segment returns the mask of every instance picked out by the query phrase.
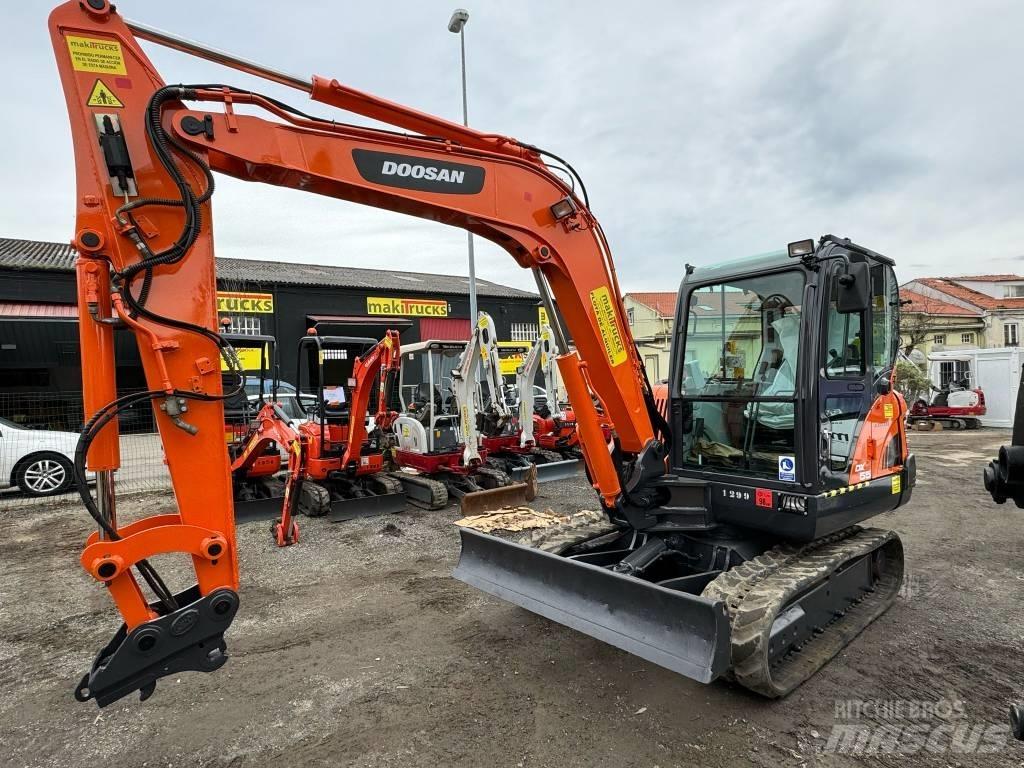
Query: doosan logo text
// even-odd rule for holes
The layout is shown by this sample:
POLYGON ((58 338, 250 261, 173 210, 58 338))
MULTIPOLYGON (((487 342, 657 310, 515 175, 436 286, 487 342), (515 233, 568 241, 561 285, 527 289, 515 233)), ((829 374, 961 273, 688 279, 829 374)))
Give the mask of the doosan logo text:
POLYGON ((387 176, 394 176, 407 177, 460 184, 464 183, 465 177, 465 171, 439 168, 433 166, 415 165, 407 163, 398 163, 389 160, 382 163, 381 174, 387 176))

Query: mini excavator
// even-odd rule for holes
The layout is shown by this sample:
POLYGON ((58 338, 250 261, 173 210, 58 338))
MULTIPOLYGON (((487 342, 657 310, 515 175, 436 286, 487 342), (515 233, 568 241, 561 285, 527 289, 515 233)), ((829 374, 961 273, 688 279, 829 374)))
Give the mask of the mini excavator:
POLYGON ((388 409, 391 389, 399 366, 400 346, 398 331, 388 331, 382 340, 309 334, 298 342, 300 380, 298 399, 310 398, 312 417, 296 427, 273 398, 261 407, 230 467, 237 488, 251 486, 253 474, 258 478, 276 475, 280 468, 279 446, 287 451, 288 461, 280 507, 280 520, 271 527, 278 547, 296 543, 300 535, 295 516, 300 510, 309 517, 327 516, 333 522, 402 511, 405 499, 401 484, 386 472, 386 445, 381 436, 389 430, 397 415, 388 409), (374 419, 374 440, 370 439, 366 425, 371 393, 376 387, 378 407, 374 419))
MULTIPOLYGON (((507 399, 501 370, 495 325, 492 316, 480 311, 475 330, 463 354, 472 358, 479 357, 478 374, 464 387, 456 387, 456 397, 461 410, 463 401, 470 397, 475 398, 476 426, 480 436, 480 444, 486 452, 488 464, 518 480, 534 474, 538 483, 561 480, 575 475, 579 462, 531 442, 524 442, 521 437, 523 425, 519 409, 512 406, 507 399)), ((532 423, 532 414, 526 423, 532 423)))
POLYGON ((798 241, 769 257, 686 270, 678 304, 666 414, 661 416, 629 330, 608 243, 577 171, 547 150, 500 134, 482 132, 369 95, 329 78, 290 75, 124 18, 105 0, 72 0, 53 10, 48 23, 69 114, 77 169, 76 265, 86 420, 74 462, 82 501, 97 525, 79 559, 86 572, 108 590, 124 621, 76 687, 75 698, 105 706, 136 690, 146 699, 161 678, 190 670, 212 672, 228 661, 224 635, 240 605, 230 469, 223 444, 223 391, 218 356, 237 371, 237 356, 217 331, 211 207, 216 172, 346 200, 462 227, 499 245, 534 275, 559 348, 558 367, 571 404, 589 480, 616 531, 597 538, 582 538, 551 554, 463 528, 457 579, 703 683, 725 675, 770 698, 785 695, 814 673, 893 603, 903 575, 903 549, 895 533, 858 524, 907 502, 915 483, 915 462, 905 440, 905 402, 892 387, 900 301, 892 259, 834 235, 798 241), (119 522, 112 475, 118 465, 117 412, 143 399, 153 401, 178 511, 119 522), (144 39, 298 90, 317 102, 393 126, 387 131, 318 117, 247 88, 218 83, 166 85, 139 44, 144 39), (117 396, 113 333, 131 332, 137 342, 149 389, 117 396), (167 587, 150 558, 175 553, 190 558, 196 584, 176 594, 167 587), (91 98, 98 80, 118 103, 91 98), (84 479, 88 468, 97 473, 96 496, 84 479), (607 419, 615 426, 610 444, 601 428, 607 419), (548 166, 548 160, 567 170, 573 182, 548 166))
MULTIPOLYGON (((534 445, 546 451, 557 453, 565 460, 576 459, 580 456, 579 437, 571 408, 563 408, 559 398, 561 385, 555 360, 559 355, 550 326, 545 324, 540 327, 537 341, 525 356, 516 373, 516 386, 519 397, 519 422, 521 426, 520 441, 522 446, 534 445), (538 370, 542 373, 548 402, 539 413, 534 405, 533 384, 538 370)), ((612 426, 605 420, 601 425, 606 444, 611 441, 612 426)))

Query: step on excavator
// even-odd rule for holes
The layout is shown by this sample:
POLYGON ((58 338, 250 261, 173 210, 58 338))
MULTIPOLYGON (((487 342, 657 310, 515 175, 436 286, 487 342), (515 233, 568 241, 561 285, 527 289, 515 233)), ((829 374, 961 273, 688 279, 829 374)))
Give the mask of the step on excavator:
MULTIPOLYGON (((575 475, 579 462, 573 458, 565 458, 559 453, 522 440, 521 418, 519 408, 510 405, 501 371, 495 324, 491 315, 480 311, 476 330, 466 348, 464 355, 480 357, 479 374, 469 394, 475 399, 476 423, 481 445, 486 452, 488 465, 505 473, 517 480, 535 475, 537 483, 561 480, 575 475)), ((532 386, 529 400, 532 404, 532 386)), ((527 421, 532 423, 532 414, 527 421)))
POLYGON ((477 416, 476 383, 481 359, 478 354, 465 354, 467 342, 429 340, 408 345, 403 349, 399 389, 403 412, 394 423, 393 462, 399 470, 391 475, 401 482, 410 501, 426 509, 439 509, 447 505, 450 498, 457 498, 464 515, 527 503, 536 493, 536 476, 528 476, 518 481, 501 469, 487 464, 488 452, 481 444, 477 416))
POLYGON ((895 533, 858 524, 905 504, 914 488, 915 462, 905 441, 905 401, 892 389, 900 297, 891 259, 833 235, 794 243, 780 255, 685 271, 677 318, 666 419, 660 414, 629 331, 610 248, 576 169, 546 149, 425 114, 325 78, 288 74, 122 17, 106 0, 72 0, 50 13, 49 28, 68 109, 77 169, 76 264, 86 422, 74 464, 82 501, 97 526, 79 558, 89 576, 106 586, 124 621, 76 687, 75 698, 105 706, 136 690, 146 699, 164 676, 219 669, 228 659, 224 636, 239 608, 239 579, 230 472, 223 441, 224 399, 218 356, 237 369, 237 355, 217 330, 211 206, 216 172, 346 200, 459 226, 500 246, 533 274, 559 347, 558 367, 574 412, 588 478, 616 531, 598 539, 571 540, 559 553, 536 550, 462 528, 458 579, 703 683, 725 675, 766 696, 782 696, 812 675, 893 603, 903 574, 903 550, 895 533), (118 467, 117 412, 145 399, 153 402, 178 511, 119 521, 113 471, 118 467), (150 41, 260 77, 397 130, 382 130, 315 116, 249 88, 216 83, 166 85, 138 41, 150 41), (112 337, 125 331, 135 336, 149 389, 118 398, 112 337), (176 553, 190 559, 196 585, 175 594, 150 559, 176 553), (98 78, 118 104, 90 98, 98 78), (601 431, 605 418, 615 425, 610 444, 601 431), (96 471, 96 493, 86 481, 86 471, 96 471))

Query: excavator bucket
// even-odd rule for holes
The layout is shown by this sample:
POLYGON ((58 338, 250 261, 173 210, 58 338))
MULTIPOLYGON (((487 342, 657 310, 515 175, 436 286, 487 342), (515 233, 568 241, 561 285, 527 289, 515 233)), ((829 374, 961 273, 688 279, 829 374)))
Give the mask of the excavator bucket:
POLYGON ((466 493, 460 497, 460 510, 464 516, 470 516, 507 507, 521 506, 534 499, 537 494, 537 473, 535 464, 527 468, 523 477, 523 481, 504 486, 466 493))
POLYGON ((453 577, 479 589, 704 684, 712 681, 725 672, 730 662, 730 627, 724 603, 674 590, 614 571, 525 546, 466 528, 460 528, 462 552, 453 577))
MULTIPOLYGON (((531 466, 536 469, 537 483, 543 483, 562 480, 575 476, 581 466, 578 459, 566 459, 568 460, 538 463, 531 466)), ((524 480, 531 467, 517 467, 512 470, 511 475, 515 480, 524 480)))
POLYGON ((400 513, 405 509, 406 498, 404 493, 386 493, 332 501, 327 517, 330 522, 342 522, 358 518, 400 513))

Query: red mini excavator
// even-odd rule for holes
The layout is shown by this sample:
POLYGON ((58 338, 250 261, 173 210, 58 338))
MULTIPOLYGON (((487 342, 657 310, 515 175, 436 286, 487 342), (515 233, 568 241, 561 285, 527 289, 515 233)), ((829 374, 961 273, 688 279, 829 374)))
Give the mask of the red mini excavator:
POLYGON ((608 243, 573 166, 534 145, 433 117, 324 78, 291 76, 123 18, 106 0, 72 0, 51 12, 49 27, 70 119, 77 169, 75 245, 85 410, 88 416, 76 454, 76 477, 83 502, 97 525, 79 560, 89 575, 106 586, 124 621, 81 680, 75 696, 104 706, 136 690, 149 697, 161 676, 216 670, 227 660, 224 636, 240 604, 230 470, 223 442, 223 398, 218 356, 238 368, 232 348, 217 332, 211 200, 216 172, 396 211, 463 228, 497 244, 534 275, 560 350, 558 367, 572 406, 588 476, 615 531, 598 538, 577 537, 556 555, 464 529, 456 578, 703 683, 726 674, 764 696, 783 696, 825 664, 895 601, 903 573, 903 548, 895 533, 858 524, 908 501, 915 481, 915 461, 905 442, 905 402, 891 387, 898 335, 899 291, 891 259, 841 237, 823 236, 761 258, 687 270, 678 304, 666 417, 660 413, 629 330, 608 243), (153 401, 178 511, 126 523, 117 519, 113 472, 118 466, 117 412, 143 399, 153 401), (142 49, 142 38, 291 87, 319 102, 398 128, 397 133, 316 117, 250 89, 215 83, 166 85, 142 49), (134 334, 149 387, 144 392, 117 396, 113 336, 123 330, 134 334), (196 585, 174 594, 160 577, 150 558, 171 553, 190 557, 196 585), (547 157, 569 171, 574 185, 545 165, 547 157), (86 481, 87 469, 97 472, 96 496, 86 481), (610 444, 602 431, 606 418, 615 426, 610 444))
POLYGON ((298 526, 293 517, 300 511, 311 517, 327 515, 332 522, 401 511, 406 500, 400 483, 386 473, 386 434, 397 415, 387 408, 400 357, 398 331, 389 331, 380 342, 362 338, 308 335, 299 342, 299 402, 308 402, 311 418, 295 427, 277 402, 271 400, 261 408, 232 464, 236 490, 277 475, 281 467, 279 447, 286 449, 289 458, 279 521, 271 528, 279 547, 298 542, 298 526), (366 424, 371 394, 375 387, 378 404, 372 438, 366 424))
POLYGON ((287 416, 276 402, 270 401, 263 405, 252 425, 241 450, 231 465, 232 475, 247 480, 254 470, 258 476, 264 476, 271 465, 275 475, 280 468, 279 447, 286 449, 288 458, 282 498, 280 519, 272 525, 272 533, 278 546, 285 546, 299 542, 299 528, 295 520, 306 479, 309 450, 309 438, 305 432, 292 426, 287 416))

